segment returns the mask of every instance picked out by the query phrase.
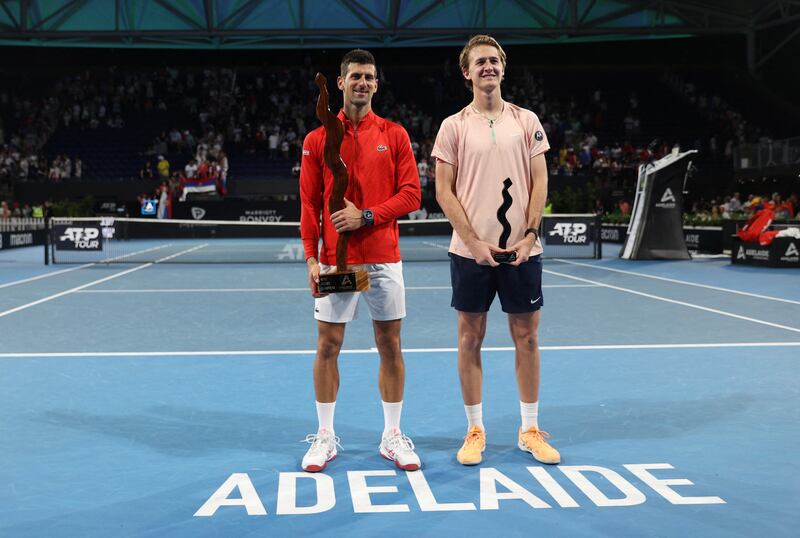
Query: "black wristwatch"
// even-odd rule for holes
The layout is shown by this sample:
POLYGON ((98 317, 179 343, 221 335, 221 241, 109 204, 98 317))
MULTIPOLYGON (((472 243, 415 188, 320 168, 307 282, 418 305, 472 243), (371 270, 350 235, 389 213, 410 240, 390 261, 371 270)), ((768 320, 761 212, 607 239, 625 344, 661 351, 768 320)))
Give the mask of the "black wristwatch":
POLYGON ((374 225, 374 214, 372 210, 368 209, 364 209, 362 212, 362 218, 364 221, 364 225, 366 226, 370 226, 374 225))
POLYGON ((529 234, 533 234, 535 239, 535 241, 539 238, 539 234, 537 229, 535 228, 527 228, 524 233, 524 237, 525 237, 529 234))

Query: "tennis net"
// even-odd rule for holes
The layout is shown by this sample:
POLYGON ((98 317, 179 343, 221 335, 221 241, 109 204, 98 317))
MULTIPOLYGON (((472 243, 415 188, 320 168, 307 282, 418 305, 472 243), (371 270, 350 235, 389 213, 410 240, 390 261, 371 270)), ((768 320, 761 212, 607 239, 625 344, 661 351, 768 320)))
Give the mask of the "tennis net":
MULTIPOLYGON (((54 218, 50 220, 46 257, 54 264, 97 263, 263 263, 301 262, 305 259, 298 222, 268 222, 169 220, 100 217, 96 218, 54 218)), ((591 258, 600 256, 599 223, 594 215, 549 215, 543 220, 541 233, 547 257, 591 258)), ((446 261, 452 229, 448 221, 443 219, 399 221, 400 249, 404 261, 446 261)))

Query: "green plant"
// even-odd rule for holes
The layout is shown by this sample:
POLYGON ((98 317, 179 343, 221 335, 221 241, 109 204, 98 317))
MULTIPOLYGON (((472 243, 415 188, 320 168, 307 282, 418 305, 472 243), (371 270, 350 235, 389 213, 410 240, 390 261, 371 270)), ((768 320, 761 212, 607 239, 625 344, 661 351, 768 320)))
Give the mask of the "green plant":
POLYGON ((94 209, 95 201, 93 196, 89 195, 78 201, 66 199, 54 202, 52 205, 53 216, 60 217, 89 217, 94 215, 94 209))
POLYGON ((593 212, 594 205, 597 191, 597 186, 593 182, 573 188, 567 185, 562 191, 553 191, 549 193, 549 199, 553 206, 553 213, 589 213, 593 212))
POLYGON ((612 213, 602 216, 602 222, 606 224, 628 224, 630 220, 630 215, 623 215, 620 213, 612 213))

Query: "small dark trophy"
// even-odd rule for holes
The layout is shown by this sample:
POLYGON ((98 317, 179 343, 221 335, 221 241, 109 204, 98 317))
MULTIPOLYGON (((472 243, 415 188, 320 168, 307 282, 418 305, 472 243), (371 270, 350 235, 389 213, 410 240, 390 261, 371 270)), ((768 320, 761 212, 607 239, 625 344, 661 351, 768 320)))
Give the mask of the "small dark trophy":
MULTIPOLYGON (((514 201, 509 192, 512 182, 510 178, 506 178, 503 184, 504 188, 502 192, 503 202, 497 212, 497 217, 502 227, 502 232, 498 244, 501 249, 505 249, 512 230, 509 222, 506 216, 508 210, 514 201)), ((509 252, 505 253, 493 253, 493 259, 499 263, 510 263, 516 261, 517 257, 516 252, 509 252)))
MULTIPOLYGON (((339 155, 344 135, 344 128, 338 117, 330 111, 326 77, 320 73, 316 74, 315 81, 319 88, 320 92, 316 107, 316 115, 325 127, 326 139, 324 147, 324 162, 331 171, 334 179, 332 192, 329 198, 329 210, 331 214, 345 208, 344 197, 348 183, 348 174, 346 166, 339 155)), ((368 272, 363 269, 347 268, 347 249, 350 232, 339 233, 336 249, 336 271, 319 275, 319 293, 335 293, 365 291, 370 288, 368 272)))

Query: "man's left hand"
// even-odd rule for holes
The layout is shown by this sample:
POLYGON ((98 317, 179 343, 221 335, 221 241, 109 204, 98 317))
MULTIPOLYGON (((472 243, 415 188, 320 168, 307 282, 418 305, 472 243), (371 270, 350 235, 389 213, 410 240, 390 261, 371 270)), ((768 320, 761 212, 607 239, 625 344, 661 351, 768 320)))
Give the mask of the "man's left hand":
POLYGON ((345 207, 331 215, 331 221, 335 228, 337 233, 339 233, 356 230, 364 225, 362 218, 362 210, 358 208, 351 202, 345 198, 344 201, 345 207))
POLYGON ((509 263, 509 265, 518 266, 527 261, 530 257, 531 252, 536 242, 536 236, 533 234, 528 234, 517 243, 506 249, 509 251, 516 251, 517 257, 514 262, 509 263))

